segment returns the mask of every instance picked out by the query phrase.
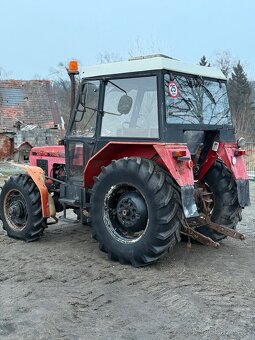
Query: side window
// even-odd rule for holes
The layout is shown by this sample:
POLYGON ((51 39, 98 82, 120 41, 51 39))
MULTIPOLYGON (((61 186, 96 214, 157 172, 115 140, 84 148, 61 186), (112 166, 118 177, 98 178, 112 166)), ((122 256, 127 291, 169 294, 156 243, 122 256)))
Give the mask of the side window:
POLYGON ((123 137, 158 138, 159 134, 158 129, 158 115, 157 92, 157 81, 156 76, 152 76, 148 77, 144 77, 123 79, 113 79, 108 81, 106 85, 103 111, 104 113, 102 123, 101 136, 123 137))
POLYGON ((90 81, 83 85, 79 100, 79 104, 76 110, 74 119, 71 131, 71 135, 78 136, 93 137, 95 133, 97 114, 98 110, 99 88, 99 81, 90 81))
POLYGON ((78 177, 82 178, 83 171, 84 169, 84 147, 83 143, 74 141, 76 142, 71 142, 69 145, 69 151, 70 171, 70 177, 78 177))

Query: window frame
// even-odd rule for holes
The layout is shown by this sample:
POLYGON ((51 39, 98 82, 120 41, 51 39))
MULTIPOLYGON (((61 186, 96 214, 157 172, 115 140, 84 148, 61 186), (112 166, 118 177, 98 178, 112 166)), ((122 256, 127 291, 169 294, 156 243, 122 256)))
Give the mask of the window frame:
POLYGON ((126 74, 120 74, 107 77, 103 77, 103 91, 102 97, 103 97, 101 109, 100 108, 101 117, 98 131, 99 131, 98 137, 97 139, 101 141, 108 140, 134 140, 149 141, 156 140, 156 141, 160 140, 161 130, 161 123, 160 119, 161 113, 159 112, 160 110, 159 100, 160 86, 159 80, 158 78, 159 72, 153 72, 149 71, 151 72, 134 73, 126 74), (152 137, 130 136, 132 137, 126 136, 105 136, 101 135, 103 118, 104 114, 104 107, 106 88, 108 81, 112 81, 113 82, 117 80, 123 80, 133 78, 147 78, 150 77, 154 77, 156 81, 156 103, 157 109, 158 137, 152 137))
MULTIPOLYGON (((197 75, 188 74, 177 72, 173 72, 169 70, 164 70, 163 75, 162 88, 164 100, 164 124, 166 125, 167 129, 167 130, 173 128, 173 129, 182 130, 214 130, 229 129, 233 129, 233 120, 232 115, 230 110, 230 116, 231 124, 213 124, 199 123, 195 124, 187 123, 168 123, 167 120, 167 111, 166 102, 165 89, 165 85, 164 81, 165 79, 165 75, 170 74, 170 73, 176 76, 194 77, 197 75)), ((204 80, 211 81, 217 81, 215 78, 203 77, 204 80)), ((227 81, 222 80, 218 80, 226 85, 226 91, 227 89, 227 81)))
POLYGON ((85 79, 81 82, 80 86, 80 90, 77 96, 76 101, 71 113, 71 116, 69 124, 67 131, 69 137, 80 139, 81 138, 95 138, 97 126, 100 103, 100 99, 101 83, 100 79, 85 79), (95 116, 96 114, 95 123, 95 130, 93 136, 90 136, 83 134, 80 135, 72 134, 74 124, 83 120, 83 119, 85 112, 83 111, 82 119, 79 121, 75 121, 78 110, 79 105, 83 105, 81 104, 80 103, 80 99, 82 95, 84 87, 90 82, 98 82, 98 92, 99 90, 98 97, 97 107, 95 110, 95 116))
POLYGON ((159 95, 161 90, 161 84, 159 78, 161 71, 144 71, 146 72, 118 74, 103 76, 95 78, 88 78, 85 80, 101 79, 102 84, 101 91, 101 95, 99 107, 99 118, 98 122, 96 139, 97 139, 100 145, 104 144, 109 141, 131 141, 135 140, 140 141, 159 141, 161 137, 162 125, 162 120, 161 118, 163 114, 163 110, 162 99, 159 99, 159 95), (104 102, 105 96, 106 84, 108 80, 114 81, 120 79, 139 78, 152 77, 152 76, 156 77, 157 102, 158 120, 158 137, 139 137, 117 136, 116 137, 110 136, 101 136, 103 113, 104 102), (160 104, 161 101, 161 106, 160 104))

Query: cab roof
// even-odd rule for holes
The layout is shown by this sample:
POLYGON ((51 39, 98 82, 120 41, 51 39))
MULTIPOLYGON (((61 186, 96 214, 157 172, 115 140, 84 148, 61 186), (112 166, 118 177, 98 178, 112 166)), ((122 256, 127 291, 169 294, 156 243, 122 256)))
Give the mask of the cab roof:
POLYGON ((130 60, 105 64, 100 64, 93 66, 84 67, 80 73, 82 78, 88 78, 100 76, 105 76, 138 72, 161 70, 166 70, 188 74, 194 75, 198 75, 203 77, 214 78, 221 80, 226 80, 226 78, 220 69, 215 68, 211 67, 192 64, 186 63, 180 61, 164 55, 156 55, 154 56, 144 56, 131 59, 130 60))

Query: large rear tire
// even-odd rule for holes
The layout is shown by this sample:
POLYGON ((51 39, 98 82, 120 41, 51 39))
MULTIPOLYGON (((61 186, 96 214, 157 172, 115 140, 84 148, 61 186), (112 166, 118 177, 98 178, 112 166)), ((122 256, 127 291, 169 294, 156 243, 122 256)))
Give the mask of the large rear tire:
POLYGON ((27 241, 32 241, 36 240, 41 236, 46 225, 45 220, 42 216, 42 211, 40 195, 39 191, 32 179, 26 175, 12 176, 5 184, 2 189, 0 197, 0 212, 4 230, 6 230, 8 236, 17 239, 21 239, 27 241))
MULTIPOLYGON (((203 178, 203 182, 207 185, 213 196, 213 206, 210 217, 212 222, 223 225, 232 229, 235 229, 237 224, 241 219, 241 208, 238 201, 237 189, 236 184, 230 172, 224 164, 220 161, 216 161, 203 178)), ((213 240, 217 242, 227 237, 226 236, 213 230, 206 226, 202 226, 197 229, 198 231, 206 236, 208 236, 213 240)))
POLYGON ((174 247, 175 243, 180 240, 180 233, 182 212, 179 193, 174 187, 171 178, 159 168, 156 164, 149 160, 138 158, 126 158, 111 162, 109 166, 102 168, 102 172, 95 180, 91 196, 91 218, 94 237, 100 242, 100 249, 108 253, 110 259, 117 260, 121 263, 126 264, 131 264, 136 267, 146 265, 155 261, 161 257, 166 251, 174 247))

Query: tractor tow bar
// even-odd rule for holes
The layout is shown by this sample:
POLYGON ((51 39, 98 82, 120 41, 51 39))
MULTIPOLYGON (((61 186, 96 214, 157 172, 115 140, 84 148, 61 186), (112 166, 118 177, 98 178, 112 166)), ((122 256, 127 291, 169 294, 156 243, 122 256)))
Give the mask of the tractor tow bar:
POLYGON ((181 218, 180 219, 182 226, 181 234, 185 235, 207 246, 209 246, 215 248, 219 248, 220 244, 219 243, 212 240, 211 238, 204 235, 195 230, 197 228, 201 226, 206 226, 222 234, 236 239, 245 240, 245 235, 242 234, 233 229, 227 227, 219 224, 217 224, 211 221, 209 217, 205 216, 189 219, 189 221, 186 221, 181 218))
POLYGON ((181 234, 187 236, 189 240, 188 245, 192 246, 191 245, 190 242, 190 238, 191 238, 204 245, 215 248, 219 248, 220 246, 220 244, 219 243, 212 240, 211 238, 204 235, 194 230, 194 227, 189 226, 189 224, 185 221, 182 219, 180 219, 182 225, 181 234))
POLYGON ((190 221, 189 226, 197 228, 198 227, 204 225, 202 226, 207 226, 212 229, 226 236, 228 236, 236 239, 245 240, 245 235, 242 234, 231 228, 218 224, 215 223, 210 220, 209 216, 202 216, 196 218, 190 221))

